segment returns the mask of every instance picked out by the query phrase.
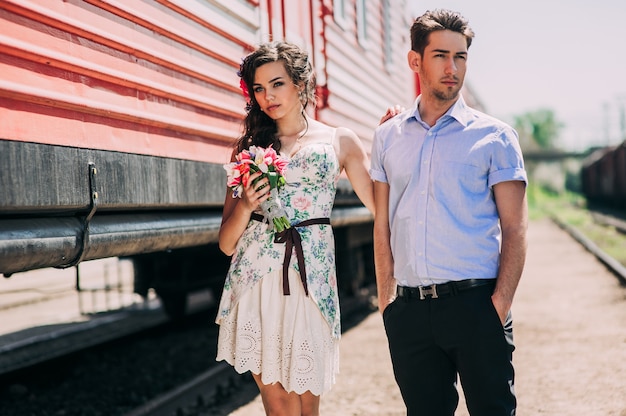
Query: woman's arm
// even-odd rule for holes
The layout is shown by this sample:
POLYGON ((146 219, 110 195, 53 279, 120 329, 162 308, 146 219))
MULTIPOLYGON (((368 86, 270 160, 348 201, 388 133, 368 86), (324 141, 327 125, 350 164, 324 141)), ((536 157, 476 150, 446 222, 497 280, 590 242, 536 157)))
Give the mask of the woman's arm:
POLYGON ((373 213, 375 212, 373 188, 373 184, 368 171, 369 161, 364 147, 357 135, 351 130, 344 128, 338 128, 337 135, 339 142, 339 153, 338 157, 341 165, 345 171, 352 186, 356 194, 364 205, 373 213))

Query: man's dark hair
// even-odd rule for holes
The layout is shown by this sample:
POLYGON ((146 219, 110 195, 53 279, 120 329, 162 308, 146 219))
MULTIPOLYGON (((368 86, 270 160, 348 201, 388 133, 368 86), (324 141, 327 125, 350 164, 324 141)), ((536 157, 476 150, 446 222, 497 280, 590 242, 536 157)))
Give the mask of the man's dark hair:
POLYGON ((462 34, 466 39, 468 49, 470 46, 475 33, 469 26, 467 19, 457 12, 444 9, 437 9, 432 11, 428 11, 416 19, 410 30, 411 40, 411 49, 423 56, 424 51, 429 42, 429 37, 430 33, 440 30, 448 30, 462 34))

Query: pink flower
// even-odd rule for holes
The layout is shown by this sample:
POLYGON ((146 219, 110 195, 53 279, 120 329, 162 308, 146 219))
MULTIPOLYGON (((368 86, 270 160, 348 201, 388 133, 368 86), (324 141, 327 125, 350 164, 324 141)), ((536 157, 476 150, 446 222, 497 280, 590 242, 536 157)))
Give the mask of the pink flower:
POLYGON ((235 162, 223 165, 227 173, 227 186, 233 190, 233 197, 241 197, 242 188, 247 186, 250 174, 260 171, 266 176, 270 177, 270 188, 281 188, 286 182, 283 175, 288 162, 287 160, 277 154, 270 144, 269 148, 264 148, 256 146, 250 146, 250 148, 242 151, 236 155, 235 162))
POLYGON ((236 160, 245 163, 251 161, 251 156, 248 150, 244 150, 237 155, 236 156, 236 160))
POLYGON ((288 164, 288 160, 284 158, 281 157, 274 160, 274 164, 276 168, 276 169, 280 174, 284 174, 286 168, 288 164))
POLYGON ((311 205, 311 201, 305 197, 303 196, 299 196, 301 197, 298 197, 293 200, 293 207, 299 210, 304 210, 310 207, 311 205))

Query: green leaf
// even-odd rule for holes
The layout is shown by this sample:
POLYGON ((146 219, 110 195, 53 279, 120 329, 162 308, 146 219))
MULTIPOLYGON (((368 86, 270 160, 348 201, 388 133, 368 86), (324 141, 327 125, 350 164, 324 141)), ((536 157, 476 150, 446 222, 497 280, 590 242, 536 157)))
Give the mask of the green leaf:
POLYGON ((270 189, 273 189, 278 187, 279 179, 283 177, 279 176, 276 172, 267 172, 265 175, 268 177, 270 186, 270 189))

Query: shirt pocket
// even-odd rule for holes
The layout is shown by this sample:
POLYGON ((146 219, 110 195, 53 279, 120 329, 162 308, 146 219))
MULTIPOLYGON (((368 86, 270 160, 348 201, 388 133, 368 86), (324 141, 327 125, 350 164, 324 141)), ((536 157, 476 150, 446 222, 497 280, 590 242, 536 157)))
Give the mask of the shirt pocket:
POLYGON ((488 190, 488 172, 483 168, 460 161, 456 161, 444 160, 435 166, 434 175, 431 176, 432 180, 431 189, 440 195, 457 195, 471 198, 474 197, 483 197, 488 190))

